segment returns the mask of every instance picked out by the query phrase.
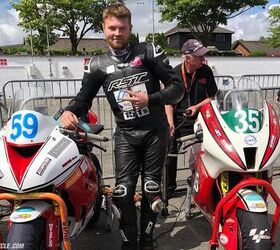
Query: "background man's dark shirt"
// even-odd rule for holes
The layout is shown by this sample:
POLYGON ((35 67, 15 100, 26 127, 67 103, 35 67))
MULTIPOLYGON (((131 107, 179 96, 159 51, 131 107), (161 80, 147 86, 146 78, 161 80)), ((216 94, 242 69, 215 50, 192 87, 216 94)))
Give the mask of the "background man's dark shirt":
MULTIPOLYGON (((197 116, 197 115, 191 118, 189 118, 184 121, 185 117, 184 118, 183 114, 188 107, 198 104, 204 100, 209 97, 214 97, 216 92, 217 92, 217 88, 213 73, 210 67, 205 64, 194 73, 193 74, 187 73, 184 62, 183 64, 186 74, 187 84, 185 84, 185 91, 183 99, 174 106, 174 121, 175 127, 178 127, 175 132, 176 138, 192 133, 193 129, 193 125, 197 116)), ((182 76, 181 71, 182 64, 178 64, 174 69, 176 73, 180 76, 182 82, 185 82, 182 76)))

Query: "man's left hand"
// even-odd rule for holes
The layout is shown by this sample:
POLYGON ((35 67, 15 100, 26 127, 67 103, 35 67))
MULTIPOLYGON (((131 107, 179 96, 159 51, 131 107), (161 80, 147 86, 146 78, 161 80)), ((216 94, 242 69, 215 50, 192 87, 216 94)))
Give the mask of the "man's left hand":
POLYGON ((128 90, 125 91, 131 96, 129 97, 125 97, 121 100, 126 101, 130 101, 134 107, 138 107, 142 108, 143 107, 147 107, 148 105, 148 95, 146 93, 140 92, 135 92, 128 90))
POLYGON ((193 116, 199 111, 199 107, 197 105, 193 105, 195 106, 192 106, 186 109, 187 110, 192 113, 189 114, 189 116, 193 116))

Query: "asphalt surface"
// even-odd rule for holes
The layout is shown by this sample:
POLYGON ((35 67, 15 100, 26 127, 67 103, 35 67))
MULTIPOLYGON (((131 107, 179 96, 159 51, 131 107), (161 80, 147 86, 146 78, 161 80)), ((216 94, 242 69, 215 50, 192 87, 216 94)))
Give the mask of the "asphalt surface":
MULTIPOLYGON (((155 240, 154 244, 157 250, 185 250, 189 249, 204 250, 209 249, 209 244, 208 242, 211 236, 211 228, 209 224, 201 214, 189 220, 185 220, 184 207, 185 192, 178 192, 175 197, 169 200, 168 210, 169 214, 167 217, 163 216, 159 216, 154 233, 155 240)), ((120 249, 121 244, 121 240, 118 228, 118 223, 115 219, 114 222, 113 227, 111 232, 106 232, 106 219, 105 212, 102 212, 99 220, 95 226, 90 229, 86 229, 72 245, 73 249, 78 250, 85 250, 89 249, 96 250, 113 250, 120 249)), ((273 180, 273 186, 278 194, 280 195, 280 176, 276 175, 273 180)), ((270 198, 268 201, 270 219, 271 218, 275 207, 270 198)), ((280 249, 280 230, 278 225, 277 236, 276 246, 272 249, 280 249)), ((274 173, 279 174, 279 171, 274 173)))
MULTIPOLYGON (((211 236, 211 227, 204 217, 195 209, 193 213, 199 214, 189 221, 185 219, 184 209, 185 191, 175 193, 177 195, 169 200, 168 211, 168 216, 159 216, 155 227, 154 236, 155 239, 154 244, 156 250, 186 250, 188 249, 203 250, 209 249, 209 244, 208 242, 211 236)), ((80 235, 72 244, 72 250, 116 250, 120 249, 121 243, 121 239, 118 227, 118 222, 115 218, 111 232, 106 232, 106 215, 104 210, 103 210, 97 223, 91 227, 85 229, 80 235)), ((273 179, 273 186, 278 194, 280 195, 280 172, 279 170, 275 172, 275 176, 273 179)), ((269 215, 271 220, 275 207, 274 202, 270 198, 268 199, 269 215)), ((276 239, 276 244, 273 250, 280 249, 280 228, 278 224, 276 239)), ((180 189, 184 188, 185 178, 186 174, 180 174, 178 183, 180 189)), ((0 221, 1 230, 4 240, 5 238, 6 230, 4 221, 6 220, 3 217, 0 221)), ((219 249, 223 249, 221 246, 219 249)))

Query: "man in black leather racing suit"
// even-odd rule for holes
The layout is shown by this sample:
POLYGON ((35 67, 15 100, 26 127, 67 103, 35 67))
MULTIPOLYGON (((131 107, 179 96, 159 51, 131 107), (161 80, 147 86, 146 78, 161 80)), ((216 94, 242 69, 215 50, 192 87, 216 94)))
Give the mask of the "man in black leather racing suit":
POLYGON ((140 249, 153 249, 153 231, 158 211, 154 208, 160 199, 161 187, 161 171, 165 160, 168 142, 168 125, 164 108, 164 104, 176 104, 182 97, 184 88, 170 65, 166 56, 161 48, 151 43, 142 43, 134 46, 128 43, 128 38, 132 28, 130 11, 121 3, 108 6, 103 13, 103 29, 110 48, 107 54, 94 57, 85 67, 81 90, 69 104, 62 115, 62 126, 70 128, 77 128, 78 117, 86 113, 91 107, 93 99, 102 86, 114 114, 117 125, 115 136, 115 163, 116 185, 113 195, 115 203, 120 213, 120 229, 123 242, 122 249, 129 249, 134 250, 138 249, 137 236, 137 218, 134 197, 137 181, 140 171, 142 180, 141 220, 140 249), (160 81, 164 84, 165 88, 161 90, 160 81))

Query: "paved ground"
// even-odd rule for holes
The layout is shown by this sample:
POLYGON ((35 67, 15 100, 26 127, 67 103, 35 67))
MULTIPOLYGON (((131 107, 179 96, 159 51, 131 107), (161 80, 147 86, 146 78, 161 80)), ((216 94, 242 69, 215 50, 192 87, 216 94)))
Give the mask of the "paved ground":
MULTIPOLYGON (((204 250, 209 249, 208 241, 211 235, 211 229, 208 223, 201 214, 189 221, 184 218, 183 207, 182 205, 185 197, 184 193, 179 193, 176 197, 171 199, 168 208, 170 216, 164 217, 160 216, 155 231, 155 237, 156 239, 155 244, 158 250, 185 250, 189 249, 204 250)), ((118 223, 116 220, 111 233, 106 232, 105 227, 105 215, 102 213, 99 221, 94 228, 84 231, 73 245, 73 249, 78 250, 85 250, 89 249, 96 250, 113 250, 120 249, 121 242, 118 229, 118 223)), ((280 176, 276 176, 273 181, 273 185, 280 195, 280 176)), ((280 249, 280 231, 278 227, 277 238, 277 243, 274 249, 280 249)), ((270 215, 273 213, 274 203, 269 200, 269 211, 270 215)))
MULTIPOLYGON (((178 192, 174 198, 170 199, 168 209, 169 214, 167 217, 163 216, 159 216, 156 226, 155 233, 155 244, 157 250, 185 250, 190 249, 201 250, 205 250, 209 249, 208 241, 211 235, 211 229, 208 223, 201 214, 188 221, 186 221, 183 210, 185 209, 183 204, 185 196, 185 192, 178 192)), ((106 232, 105 221, 106 219, 104 211, 103 211, 97 224, 90 229, 86 229, 72 245, 72 249, 77 250, 116 250, 120 249, 121 241, 118 228, 118 223, 115 219, 111 233, 106 232)), ((273 180, 273 185, 279 195, 280 193, 280 175, 276 175, 273 180)), ((277 232, 277 243, 273 250, 280 249, 280 225, 277 232)), ((273 202, 269 199, 268 203, 269 205, 269 212, 270 216, 273 214, 274 208, 273 202)), ((179 174, 179 188, 183 187, 185 175, 179 174)), ((279 174, 280 170, 274 173, 279 174)), ((1 227, 3 230, 3 223, 1 227)))

